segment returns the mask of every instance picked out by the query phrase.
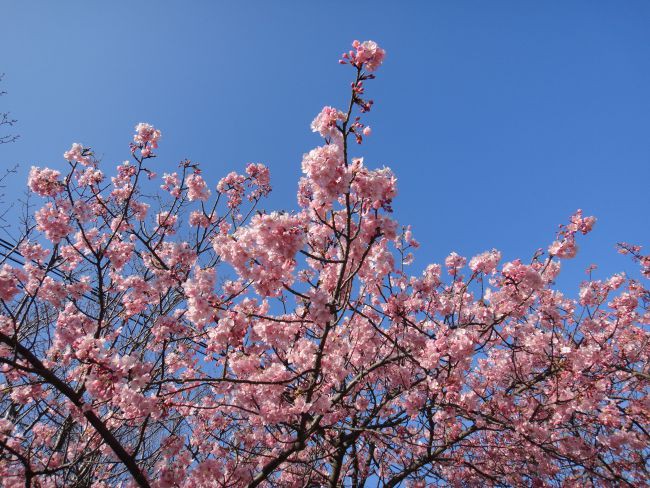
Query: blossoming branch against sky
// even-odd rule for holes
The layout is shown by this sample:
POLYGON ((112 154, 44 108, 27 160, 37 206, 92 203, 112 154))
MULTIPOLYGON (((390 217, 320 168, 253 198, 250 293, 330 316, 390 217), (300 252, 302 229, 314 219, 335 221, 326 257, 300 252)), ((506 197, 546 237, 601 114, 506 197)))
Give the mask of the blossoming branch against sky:
POLYGON ((8 200, 18 199, 30 165, 49 164, 73 141, 88 141, 104 162, 118 162, 124 158, 120 143, 141 119, 165 130, 165 166, 188 157, 200 162, 208 182, 252 160, 266 163, 275 181, 270 206, 289 210, 295 208, 295 192, 302 154, 314 146, 316 138, 303 130, 323 104, 340 107, 345 101, 340 88, 345 76, 327 61, 353 38, 377 39, 389 52, 390 65, 372 97, 383 101, 367 118, 373 132, 364 149, 365 160, 392 167, 399 179, 400 200, 394 208, 401 221, 412 225, 426 256, 444 257, 452 250, 468 256, 494 246, 510 257, 531 253, 530 242, 542 242, 566 216, 579 207, 599 218, 594 233, 560 279, 572 284, 593 261, 604 274, 633 268, 613 251, 616 240, 644 243, 650 238, 648 132, 650 108, 650 5, 646 1, 612 2, 408 2, 358 2, 362 17, 342 15, 335 3, 325 9, 307 2, 200 2, 142 1, 138 5, 73 2, 3 1, 0 18, 1 72, 5 72, 3 105, 19 122, 20 140, 0 151, 1 167, 21 164, 8 200))
POLYGON ((22 138, 0 147, 5 169, 23 163, 2 205, 15 209, 5 217, 0 256, 0 478, 4 487, 79 486, 170 488, 337 486, 363 487, 649 485, 650 299, 644 128, 648 66, 637 63, 649 50, 641 20, 650 10, 634 3, 622 9, 500 4, 492 7, 374 5, 362 19, 323 17, 312 7, 196 4, 182 11, 173 3, 139 4, 147 13, 81 4, 33 14, 26 5, 9 3, 11 20, 1 34, 20 40, 6 62, 18 81, 12 86, 22 138), (331 25, 376 39, 340 43, 331 25), (287 12, 311 22, 308 27, 287 22, 287 12), (328 70, 342 47, 338 70, 328 70))

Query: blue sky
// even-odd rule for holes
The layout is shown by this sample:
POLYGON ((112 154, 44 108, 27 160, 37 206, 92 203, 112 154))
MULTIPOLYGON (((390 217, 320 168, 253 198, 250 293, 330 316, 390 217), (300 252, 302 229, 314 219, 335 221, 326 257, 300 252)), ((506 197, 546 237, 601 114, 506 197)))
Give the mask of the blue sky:
POLYGON ((468 256, 496 246, 507 258, 528 257, 552 241, 556 228, 578 207, 600 219, 594 232, 581 242, 581 257, 567 264, 560 283, 577 283, 589 263, 600 264, 599 276, 636 267, 613 251, 617 240, 650 245, 650 137, 650 1, 566 1, 276 2, 149 1, 129 2, 48 2, 3 0, 0 21, 0 72, 6 73, 0 107, 18 118, 19 143, 0 147, 0 168, 20 163, 20 172, 8 190, 9 201, 19 198, 30 165, 63 167, 62 153, 75 141, 92 147, 108 166, 126 159, 133 126, 143 120, 164 131, 156 166, 160 172, 173 170, 182 158, 201 162, 207 179, 215 184, 221 176, 252 161, 265 163, 271 168, 275 191, 265 206, 269 209, 293 210, 302 154, 321 142, 308 125, 323 105, 344 105, 352 72, 336 62, 353 39, 374 39, 388 51, 387 61, 367 88, 376 105, 367 120, 374 133, 357 152, 369 166, 390 166, 398 176, 400 193, 394 206, 401 223, 410 223, 422 246, 417 255, 417 268, 442 260, 452 249, 468 256))

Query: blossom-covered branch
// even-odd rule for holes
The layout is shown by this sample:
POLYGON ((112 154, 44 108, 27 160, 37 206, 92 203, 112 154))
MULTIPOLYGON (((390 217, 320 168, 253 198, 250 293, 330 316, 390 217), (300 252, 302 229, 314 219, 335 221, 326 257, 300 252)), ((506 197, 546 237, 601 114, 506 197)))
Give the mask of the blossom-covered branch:
MULTIPOLYGON (((647 283, 620 274, 598 281, 590 275, 571 298, 553 287, 563 260, 576 256, 578 239, 592 230, 596 220, 577 211, 547 247, 529 259, 503 262, 500 251, 490 250, 468 259, 455 253, 417 275, 410 271, 418 241, 391 216, 398 183, 391 169, 370 166, 355 153, 372 133, 364 118, 373 105, 365 90, 386 57, 377 43, 356 41, 340 61, 353 71, 349 100, 344 108, 324 107, 310 125, 324 142, 304 155, 295 212, 262 211, 259 204, 271 190, 269 170, 257 162, 210 185, 196 163, 186 160, 159 176, 156 156, 163 133, 149 124, 137 124, 129 158, 108 178, 90 148, 76 143, 64 155, 68 167, 31 169, 28 185, 45 202, 34 214, 35 228, 26 232, 0 266, 0 473, 5 486, 154 486, 158 487, 329 486, 551 486, 580 483, 599 486, 648 484, 650 344, 647 283)), ((646 279, 648 259, 637 245, 621 244, 620 250, 640 262, 646 279)))

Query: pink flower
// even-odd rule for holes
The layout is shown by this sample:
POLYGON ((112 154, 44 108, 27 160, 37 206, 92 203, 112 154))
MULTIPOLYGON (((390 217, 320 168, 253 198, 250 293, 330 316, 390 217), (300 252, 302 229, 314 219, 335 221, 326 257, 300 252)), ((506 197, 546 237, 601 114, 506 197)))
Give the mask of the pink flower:
POLYGON ((50 253, 50 250, 44 248, 38 243, 33 243, 29 241, 25 241, 19 246, 19 250, 23 257, 27 260, 34 261, 41 264, 50 253))
POLYGON ((149 204, 143 202, 135 201, 131 201, 130 206, 133 212, 133 216, 135 220, 141 222, 145 220, 149 208, 149 204))
POLYGON ((228 200, 228 207, 232 209, 236 208, 240 206, 246 193, 246 188, 251 189, 247 196, 249 201, 253 201, 269 194, 271 190, 269 169, 263 164, 259 163, 249 163, 246 168, 246 176, 233 172, 230 173, 220 180, 217 186, 217 191, 227 196, 228 200))
POLYGON ((18 286, 18 281, 16 277, 12 267, 5 264, 0 269, 0 299, 7 301, 12 299, 19 291, 18 286))
POLYGON ((445 264, 448 269, 449 274, 455 274, 460 268, 464 267, 467 261, 465 257, 459 255, 455 252, 452 252, 445 260, 445 264))
POLYGON ((369 201, 372 208, 377 209, 383 208, 389 211, 392 200, 397 194, 397 180, 392 171, 388 168, 370 170, 363 166, 363 161, 359 159, 353 164, 354 179, 352 184, 352 188, 359 199, 369 201))
POLYGON ((201 227, 205 228, 209 227, 211 223, 213 223, 209 216, 205 215, 202 211, 192 211, 189 217, 189 222, 190 226, 197 227, 201 227))
POLYGON ((106 257, 110 260, 110 262, 114 269, 121 270, 124 266, 131 259, 134 249, 133 243, 114 240, 105 252, 106 257))
POLYGON ((370 72, 375 71, 382 64, 386 54, 384 50, 378 46, 376 42, 372 41, 368 41, 360 42, 356 39, 352 44, 354 49, 343 55, 343 61, 348 60, 352 64, 358 67, 364 66, 370 72))
POLYGON ((523 286, 529 290, 538 290, 542 288, 544 284, 542 276, 531 266, 525 265, 518 260, 507 263, 503 266, 502 273, 504 277, 508 278, 518 285, 523 286))
POLYGON ((39 168, 32 165, 28 179, 28 187, 35 193, 44 197, 49 196, 53 197, 64 191, 63 183, 59 180, 60 172, 47 168, 39 168))
POLYGON ((560 258, 566 259, 575 257, 577 253, 577 246, 573 237, 571 236, 567 238, 560 241, 554 241, 549 248, 549 253, 560 258))
POLYGON ((235 172, 231 172, 225 177, 220 180, 217 186, 217 190, 221 193, 227 195, 228 199, 228 207, 235 208, 241 204, 243 195, 245 190, 243 185, 245 181, 245 177, 235 172))
POLYGON ((591 231, 596 221, 595 217, 583 217, 582 210, 578 209, 575 214, 571 216, 569 225, 561 226, 561 229, 558 233, 558 239, 549 246, 549 253, 554 256, 565 259, 575 257, 578 249, 575 240, 575 235, 579 232, 584 235, 591 231))
POLYGON ((174 234, 174 228, 178 220, 178 216, 171 214, 167 211, 163 211, 158 214, 156 219, 158 224, 160 228, 165 230, 169 234, 174 234))
POLYGON ((150 156, 152 149, 156 149, 158 146, 158 142, 161 136, 160 130, 156 129, 151 125, 146 123, 140 123, 135 127, 136 133, 133 139, 136 144, 141 148, 143 156, 146 157, 150 156))
POLYGON ((578 209, 574 215, 570 218, 570 223, 567 227, 570 232, 581 232, 584 236, 591 231, 596 222, 596 218, 592 216, 587 217, 583 217, 582 210, 578 209))
POLYGON ((194 173, 187 177, 186 181, 188 188, 188 200, 193 201, 197 200, 206 201, 209 197, 211 193, 206 183, 200 174, 194 173))
POLYGON ((90 151, 88 148, 84 148, 81 144, 77 143, 73 143, 70 149, 63 154, 64 158, 69 161, 73 161, 78 162, 85 166, 89 166, 93 164, 90 158, 90 151))
POLYGON ((470 260, 469 267, 472 271, 477 272, 481 272, 485 274, 488 274, 495 270, 498 263, 501 258, 501 253, 494 249, 491 251, 487 251, 481 254, 474 257, 470 260))
POLYGON ((328 295, 322 290, 315 290, 310 293, 310 297, 309 316, 314 323, 324 326, 328 322, 332 320, 332 314, 328 300, 328 295))
POLYGON ((231 264, 242 278, 253 281, 258 292, 264 296, 276 296, 283 284, 290 284, 293 280, 292 272, 296 265, 295 255, 304 244, 305 236, 301 217, 294 215, 275 213, 257 215, 252 218, 249 226, 239 228, 233 235, 218 235, 213 242, 213 246, 225 261, 231 264))
POLYGON ((302 167, 303 172, 307 177, 307 182, 311 186, 313 193, 313 205, 317 207, 329 205, 334 200, 347 191, 351 176, 347 168, 345 167, 341 148, 335 144, 329 144, 312 150, 303 156, 302 167))
POLYGON ((195 268, 194 272, 194 276, 187 280, 183 287, 184 292, 188 300, 188 305, 187 318, 199 327, 202 327, 212 320, 216 310, 216 298, 213 293, 216 280, 215 270, 210 268, 206 269, 195 268))
POLYGON ((48 275, 43 280, 38 291, 39 298, 46 300, 56 308, 62 308, 67 295, 66 287, 62 282, 56 281, 48 275))
POLYGON ((94 168, 89 167, 79 174, 77 178, 77 181, 80 186, 88 186, 97 185, 103 181, 104 177, 103 173, 99 170, 94 168))
POLYGON ((175 197, 179 197, 181 192, 179 175, 175 172, 170 174, 164 173, 162 178, 164 182, 160 187, 162 189, 168 191, 171 195, 175 197))
POLYGON ((270 177, 270 171, 263 163, 249 163, 246 168, 246 172, 250 178, 249 186, 253 189, 249 195, 249 200, 253 200, 261 197, 262 196, 266 196, 271 192, 270 177))
POLYGON ((330 137, 341 134, 336 125, 340 121, 345 121, 346 115, 339 110, 329 106, 325 106, 322 110, 311 123, 311 128, 313 132, 317 132, 324 137, 330 137))
POLYGON ((70 217, 63 209, 55 207, 50 201, 36 213, 35 218, 38 230, 45 233, 45 235, 52 243, 57 244, 64 238, 71 233, 73 228, 70 224, 70 217))

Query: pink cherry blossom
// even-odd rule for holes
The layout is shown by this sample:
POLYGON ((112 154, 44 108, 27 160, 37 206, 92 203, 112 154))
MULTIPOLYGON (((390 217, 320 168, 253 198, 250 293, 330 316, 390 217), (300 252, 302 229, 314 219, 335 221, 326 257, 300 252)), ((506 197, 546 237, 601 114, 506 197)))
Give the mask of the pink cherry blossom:
POLYGON ((187 282, 183 285, 185 294, 188 298, 188 309, 187 318, 201 328, 205 325, 215 316, 216 298, 212 294, 215 284, 216 275, 213 269, 206 269, 202 270, 197 268, 194 272, 194 276, 186 281, 187 282))
POLYGON ((496 269, 498 263, 501 258, 501 253, 494 249, 491 251, 487 251, 481 254, 474 257, 470 260, 469 267, 472 271, 476 272, 480 272, 485 274, 489 274, 496 269))
POLYGON ((209 197, 211 193, 206 183, 201 175, 197 173, 193 173, 187 177, 186 181, 188 188, 188 200, 193 201, 197 200, 206 201, 209 197))
POLYGON ((320 207, 329 205, 339 195, 345 191, 351 180, 351 175, 342 158, 342 150, 337 144, 329 144, 315 149, 304 155, 303 154, 302 169, 307 178, 306 180, 311 188, 312 192, 312 205, 320 207))
POLYGON ((245 177, 235 172, 232 172, 220 180, 217 186, 218 191, 227 195, 228 199, 228 206, 231 208, 236 208, 241 204, 245 190, 244 185, 245 177))
POLYGON ((18 285, 19 283, 12 268, 8 265, 4 264, 0 269, 0 299, 8 301, 12 299, 15 295, 19 293, 18 285))
POLYGON ((572 236, 564 239, 560 241, 554 241, 549 247, 549 253, 550 253, 561 258, 572 258, 576 256, 577 252, 577 248, 575 240, 572 236))
POLYGON ((63 157, 67 160, 77 162, 85 166, 92 166, 92 161, 89 155, 91 155, 90 150, 79 143, 73 143, 70 149, 64 153, 63 157))
POLYGON ((311 127, 312 131, 318 133, 323 137, 332 137, 341 134, 337 128, 337 124, 346 119, 346 115, 341 111, 329 106, 325 106, 312 122, 311 127))
POLYGON ((467 259, 464 257, 459 255, 455 252, 452 252, 445 260, 445 264, 448 269, 450 274, 455 274, 457 270, 465 266, 467 259))
POLYGON ((54 197, 64 190, 63 183, 59 180, 61 172, 46 168, 40 168, 32 166, 29 174, 28 185, 33 192, 41 196, 45 197, 49 196, 54 197))
POLYGON ((353 167, 354 178, 352 187, 355 192, 357 197, 368 202, 371 208, 376 209, 383 208, 390 209, 390 204, 397 194, 397 180, 392 171, 388 168, 369 170, 363 166, 363 162, 359 158, 353 167))
POLYGON ((103 181, 104 177, 103 173, 99 170, 95 168, 87 168, 78 174, 77 182, 81 186, 88 186, 97 185, 103 181))
POLYGON ((50 253, 50 250, 45 248, 39 243, 31 242, 27 240, 20 244, 19 249, 20 252, 25 259, 35 261, 41 265, 50 253))
POLYGON ((249 201, 253 201, 268 195, 271 191, 270 174, 268 167, 261 163, 249 163, 246 168, 246 174, 250 177, 249 186, 251 190, 248 197, 249 201))
POLYGON ((136 133, 133 138, 134 143, 138 145, 141 149, 143 157, 148 157, 151 155, 151 151, 158 148, 158 143, 161 136, 161 131, 155 128, 151 125, 147 123, 138 123, 135 128, 136 133))
POLYGON ((169 192, 173 197, 179 197, 181 193, 180 181, 179 176, 176 172, 170 174, 164 173, 162 178, 164 182, 160 187, 165 190, 169 192))
POLYGON ((214 223, 213 219, 206 215, 200 211, 193 211, 189 217, 189 225, 197 227, 202 227, 206 228, 210 226, 210 224, 214 223))
POLYGON ((650 256, 637 244, 619 242, 618 251, 640 267, 608 276, 594 265, 576 286, 554 286, 566 258, 577 256, 579 243, 596 222, 578 209, 543 246, 530 245, 528 256, 503 262, 495 248, 468 259, 454 252, 441 264, 428 260, 409 225, 397 221, 392 208, 398 197, 395 173, 352 154, 369 131, 364 118, 372 103, 364 98, 385 52, 368 40, 343 57, 352 70, 348 116, 327 106, 311 125, 326 141, 303 156, 297 211, 265 211, 271 189, 269 168, 258 162, 211 182, 190 159, 173 166, 162 161, 160 188, 148 166, 161 133, 146 123, 138 125, 129 161, 101 169, 89 149, 75 144, 60 169, 31 169, 28 188, 49 200, 26 219, 27 225, 7 230, 17 240, 0 265, 0 469, 3 486, 165 487, 169 488, 343 486, 648 486, 650 322, 650 256))
POLYGON ((283 285, 290 285, 293 279, 291 274, 296 264, 295 256, 305 240, 301 217, 287 214, 274 213, 253 216, 249 226, 240 228, 232 235, 218 235, 213 242, 216 251, 237 270, 241 277, 252 281, 260 294, 274 296, 278 293, 283 285))
POLYGON ((133 243, 120 241, 116 239, 108 247, 105 252, 106 257, 110 260, 112 266, 119 271, 128 263, 132 256, 135 247, 133 243))
POLYGON ((358 67, 364 66, 369 71, 375 71, 383 62, 386 54, 384 50, 378 46, 376 42, 372 41, 366 41, 362 42, 355 40, 352 44, 354 49, 348 53, 344 54, 343 59, 358 67))
POLYGON ((171 214, 167 211, 159 213, 156 218, 158 226, 163 229, 168 233, 173 233, 178 219, 176 215, 171 214))
POLYGON ((34 214, 38 230, 44 233, 47 239, 56 245, 71 232, 73 228, 70 224, 70 215, 60 207, 56 207, 53 203, 49 202, 34 214))

